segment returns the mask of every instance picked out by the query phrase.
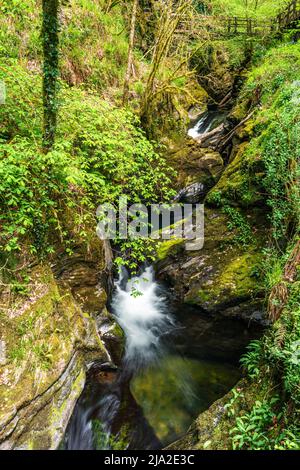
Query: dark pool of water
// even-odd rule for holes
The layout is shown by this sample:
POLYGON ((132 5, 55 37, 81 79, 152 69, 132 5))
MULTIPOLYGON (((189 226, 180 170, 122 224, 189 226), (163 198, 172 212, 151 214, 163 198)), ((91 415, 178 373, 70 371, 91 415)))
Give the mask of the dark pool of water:
POLYGON ((183 358, 177 355, 168 355, 158 364, 152 366, 141 372, 133 380, 131 384, 131 391, 138 405, 142 408, 144 416, 154 431, 160 442, 165 446, 184 434, 188 429, 194 419, 214 402, 225 394, 234 386, 241 376, 239 369, 229 364, 212 361, 183 358))

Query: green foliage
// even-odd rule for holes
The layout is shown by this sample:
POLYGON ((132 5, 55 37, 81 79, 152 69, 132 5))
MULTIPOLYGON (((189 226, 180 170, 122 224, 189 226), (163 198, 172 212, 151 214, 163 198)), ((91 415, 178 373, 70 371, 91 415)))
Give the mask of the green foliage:
POLYGON ((263 401, 256 400, 254 405, 250 412, 236 418, 235 426, 231 431, 233 450, 241 449, 254 450, 294 450, 299 449, 300 445, 299 430, 296 425, 292 425, 287 428, 283 426, 285 420, 282 412, 275 412, 281 399, 277 395, 267 400, 263 401))
POLYGON ((300 200, 299 187, 296 183, 299 177, 300 129, 299 93, 300 51, 299 43, 294 45, 283 46, 269 52, 263 64, 252 71, 242 93, 242 99, 258 96, 262 106, 256 116, 254 127, 254 135, 246 151, 245 158, 248 167, 249 185, 255 187, 265 201, 270 210, 270 219, 273 237, 278 240, 288 237, 296 231, 300 220, 300 200), (293 62, 293 68, 289 65, 293 62))
POLYGON ((33 65, 41 53, 40 30, 41 29, 39 13, 35 0, 2 0, 0 7, 0 56, 15 58, 27 56, 33 65))
POLYGON ((50 369, 52 364, 53 360, 52 346, 46 343, 39 343, 35 342, 32 346, 32 351, 34 355, 34 359, 35 359, 42 369, 46 370, 50 369))
POLYGON ((0 139, 11 140, 16 136, 21 136, 30 139, 37 143, 41 142, 42 128, 42 93, 41 95, 42 83, 41 76, 35 72, 31 73, 14 59, 6 59, 0 60, 0 80, 4 80, 6 87, 6 101, 5 105, 0 106, 0 139))
POLYGON ((273 17, 287 5, 291 0, 213 0, 210 2, 213 6, 215 14, 216 13, 224 15, 246 17, 244 16, 249 16, 259 18, 273 17))
MULTIPOLYGON (((268 390, 266 399, 256 400, 251 409, 240 416, 235 416, 235 422, 231 432, 233 449, 268 450, 300 449, 300 417, 299 413, 300 395, 299 383, 300 379, 300 282, 298 281, 289 286, 289 301, 281 317, 262 339, 251 343, 241 362, 249 377, 253 381, 260 387, 262 383, 267 384, 268 390), (271 384, 276 384, 276 387, 271 387, 271 384)), ((227 407, 229 416, 234 416, 234 407, 241 397, 236 394, 227 407)))
POLYGON ((107 89, 111 88, 113 94, 117 94, 122 88, 127 60, 128 42, 126 26, 120 5, 116 5, 110 12, 106 11, 107 2, 90 0, 70 0, 63 6, 63 12, 65 19, 61 34, 61 58, 62 78, 72 85, 82 83, 85 88, 93 88, 107 93, 107 89))
POLYGON ((94 446, 95 450, 103 450, 107 449, 112 450, 127 450, 128 444, 126 441, 126 429, 122 431, 117 435, 111 435, 104 431, 102 423, 98 420, 94 419, 92 422, 93 438, 94 446))
POLYGON ((286 260, 286 256, 279 256, 274 249, 265 249, 264 252, 264 259, 261 267, 266 291, 270 292, 273 287, 280 282, 282 277, 284 265, 286 260))
POLYGON ((243 395, 239 389, 235 388, 234 387, 231 391, 232 396, 230 400, 224 405, 224 408, 228 417, 234 417, 236 413, 235 405, 243 396, 243 395))
POLYGON ((43 247, 47 237, 47 233, 54 229, 58 223, 56 211, 59 207, 59 201, 68 191, 66 176, 66 169, 67 157, 61 153, 55 152, 44 155, 39 148, 26 139, 16 139, 8 144, 0 143, 0 189, 1 211, 0 215, 1 227, 1 248, 9 252, 22 249, 21 240, 28 236, 32 239, 31 251, 36 252, 39 247, 43 247))
MULTIPOLYGON (((174 193, 171 189, 174 173, 159 154, 152 142, 148 141, 139 125, 138 119, 128 110, 116 108, 103 101, 95 94, 75 88, 68 88, 61 82, 60 101, 56 142, 52 151, 45 155, 40 149, 41 143, 42 103, 40 97, 40 77, 13 63, 11 67, 3 64, 0 70, 0 78, 5 77, 8 90, 7 104, 0 107, 1 126, 0 156, 1 244, 1 248, 9 252, 22 249, 23 242, 28 242, 31 252, 53 252, 53 242, 58 238, 66 243, 67 249, 71 250, 71 241, 74 234, 69 231, 71 224, 82 241, 86 238, 88 226, 95 230, 95 213, 98 205, 107 201, 117 205, 120 194, 127 196, 129 204, 141 202, 146 204, 170 200, 174 193), (73 219, 73 224, 63 215, 71 211, 73 219)), ((135 240, 121 245, 121 252, 126 255, 132 268, 152 253, 153 244, 149 241, 135 240), (129 258, 133 250, 136 254, 135 261, 129 258)))
POLYGON ((25 273, 20 273, 18 277, 19 278, 15 277, 15 278, 10 280, 11 288, 11 292, 14 294, 20 295, 27 296, 29 292, 29 287, 30 277, 25 273))
POLYGON ((56 148, 64 149, 70 156, 70 165, 77 161, 77 171, 73 172, 69 179, 74 185, 81 181, 89 195, 95 198, 95 202, 115 202, 118 196, 122 194, 128 196, 128 203, 149 202, 156 202, 169 199, 174 192, 168 192, 172 182, 171 177, 175 175, 167 166, 165 160, 159 156, 154 147, 153 142, 148 141, 140 127, 138 119, 128 110, 116 108, 101 100, 95 95, 86 95, 82 91, 73 89, 64 91, 59 124, 56 148))
POLYGON ((229 220, 227 225, 230 230, 236 230, 236 234, 233 241, 240 245, 245 246, 249 245, 253 240, 253 235, 250 224, 242 213, 237 209, 228 205, 223 206, 223 210, 228 217, 229 220))
MULTIPOLYGON (((128 41, 126 25, 121 7, 118 3, 111 11, 107 11, 107 2, 103 0, 69 0, 61 3, 61 12, 60 16, 62 20, 60 31, 60 66, 62 79, 72 86, 80 84, 87 89, 95 89, 99 92, 118 98, 121 93, 127 61, 128 41)), ((42 52, 41 29, 42 12, 41 3, 34 0, 2 0, 0 7, 0 23, 0 57, 17 59, 30 70, 39 73, 42 67, 42 52)))
MULTIPOLYGON (((290 111, 286 105, 278 117, 277 122, 271 123, 266 131, 260 136, 258 144, 262 152, 261 157, 263 161, 265 169, 265 177, 262 182, 263 188, 267 194, 267 203, 271 209, 271 213, 270 217, 273 229, 273 236, 278 239, 287 235, 288 230, 292 227, 295 229, 298 225, 299 220, 299 205, 300 201, 298 187, 292 184, 299 176, 298 158, 300 147, 299 130, 300 132, 300 122, 297 122, 298 109, 292 109, 290 111)), ((252 146, 250 151, 254 151, 252 146)))
POLYGON ((43 0, 42 4, 43 10, 43 23, 42 30, 43 52, 43 94, 44 116, 43 148, 47 150, 51 149, 54 143, 57 119, 58 102, 57 101, 59 66, 59 8, 60 4, 59 0, 43 0))
POLYGON ((247 371, 248 376, 252 379, 256 379, 259 375, 260 373, 260 369, 259 367, 261 362, 262 348, 262 344, 260 340, 256 340, 251 342, 250 346, 248 346, 248 350, 241 359, 241 363, 247 371))
MULTIPOLYGON (((118 209, 118 196, 127 196, 128 205, 139 202, 146 204, 164 202, 171 200, 175 193, 171 188, 174 173, 167 165, 164 159, 158 153, 159 149, 155 143, 148 140, 139 125, 138 119, 128 110, 115 108, 100 100, 94 95, 85 95, 81 90, 65 90, 63 97, 60 117, 57 134, 57 143, 55 148, 66 151, 70 156, 70 173, 68 180, 71 185, 82 188, 84 193, 81 201, 94 210, 99 204, 106 202, 111 203, 118 209)), ((133 239, 129 240, 114 240, 119 245, 122 257, 115 260, 117 264, 124 263, 133 271, 148 258, 154 259, 154 242, 150 239, 133 239)))
POLYGON ((289 291, 289 301, 279 321, 275 324, 270 333, 263 339, 263 353, 262 358, 263 362, 267 364, 270 371, 276 374, 276 371, 280 371, 282 386, 285 392, 297 407, 300 403, 300 391, 299 387, 300 377, 300 289, 300 283, 299 281, 290 286, 289 291))

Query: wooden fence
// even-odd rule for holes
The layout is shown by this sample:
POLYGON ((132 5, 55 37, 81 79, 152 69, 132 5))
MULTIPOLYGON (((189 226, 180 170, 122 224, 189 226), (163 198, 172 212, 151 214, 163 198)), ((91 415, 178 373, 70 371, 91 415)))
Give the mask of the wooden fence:
POLYGON ((189 32, 193 35, 202 30, 206 30, 219 36, 233 36, 237 35, 258 36, 264 36, 277 33, 289 28, 293 27, 300 18, 300 0, 292 0, 280 14, 272 18, 266 19, 258 19, 242 17, 227 17, 200 15, 196 13, 193 17, 190 16, 182 19, 178 28, 177 33, 184 33, 189 32))

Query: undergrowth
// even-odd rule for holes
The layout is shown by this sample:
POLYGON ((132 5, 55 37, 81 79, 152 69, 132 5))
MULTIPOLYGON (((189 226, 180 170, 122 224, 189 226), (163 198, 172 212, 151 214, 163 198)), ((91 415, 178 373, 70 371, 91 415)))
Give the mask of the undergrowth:
MULTIPOLYGON (((300 148, 300 83, 298 79, 300 68, 300 45, 296 44, 280 45, 268 52, 263 62, 250 71, 240 97, 239 106, 250 109, 256 105, 256 111, 251 126, 251 139, 244 153, 241 168, 254 197, 259 193, 259 201, 266 206, 270 229, 270 247, 264 250, 264 261, 260 268, 266 294, 283 280, 284 267, 293 248, 298 239, 300 223, 299 164, 300 148)), ((256 384, 258 398, 253 397, 251 402, 236 414, 235 410, 238 404, 244 403, 244 390, 235 391, 233 398, 227 405, 227 411, 233 422, 230 433, 233 449, 262 450, 285 450, 300 449, 300 311, 300 279, 299 274, 295 282, 284 281, 288 291, 287 302, 280 317, 266 332, 262 339, 251 343, 241 362, 251 384, 256 384)), ((220 192, 214 195, 214 201, 220 205, 229 204, 243 195, 239 192, 243 189, 242 184, 235 193, 231 193, 232 200, 220 192)))

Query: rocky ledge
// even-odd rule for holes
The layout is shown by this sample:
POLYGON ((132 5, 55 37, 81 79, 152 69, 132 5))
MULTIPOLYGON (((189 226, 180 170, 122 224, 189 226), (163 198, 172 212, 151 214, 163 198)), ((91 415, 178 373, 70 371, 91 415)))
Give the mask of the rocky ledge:
POLYGON ((219 313, 223 316, 240 319, 248 323, 255 322, 265 325, 264 302, 264 294, 261 289, 257 273, 261 257, 262 234, 255 236, 251 245, 244 248, 239 244, 235 243, 235 232, 228 228, 228 217, 218 209, 205 207, 205 241, 203 249, 194 251, 186 250, 184 241, 172 240, 163 242, 158 249, 158 261, 156 267, 158 278, 168 284, 172 288, 176 298, 181 302, 195 306, 209 314, 219 313))
POLYGON ((107 298, 104 272, 106 268, 106 264, 103 247, 98 240, 92 254, 79 250, 69 257, 61 256, 52 264, 37 265, 31 269, 30 294, 15 304, 13 308, 3 309, 0 319, 0 449, 56 449, 60 443, 77 400, 83 389, 85 382, 86 370, 93 360, 108 363, 120 357, 123 343, 121 331, 105 308, 107 298), (108 344, 112 354, 105 348, 108 344))

